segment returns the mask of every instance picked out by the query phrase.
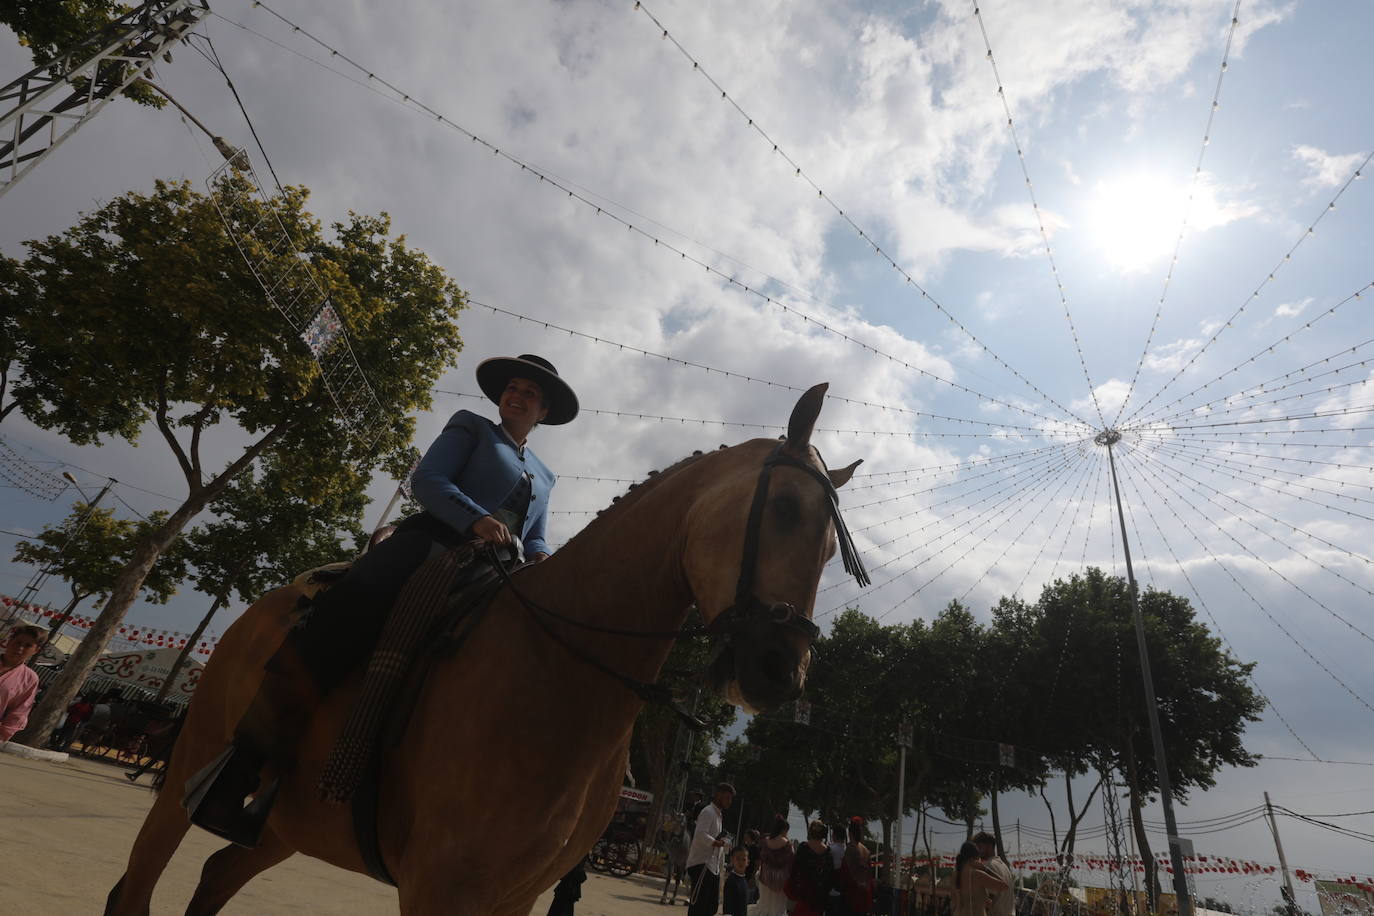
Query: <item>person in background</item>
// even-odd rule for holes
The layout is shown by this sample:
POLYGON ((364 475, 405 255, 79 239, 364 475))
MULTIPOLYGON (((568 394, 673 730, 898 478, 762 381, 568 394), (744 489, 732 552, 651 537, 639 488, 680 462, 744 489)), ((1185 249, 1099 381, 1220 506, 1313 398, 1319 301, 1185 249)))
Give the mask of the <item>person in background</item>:
MULTIPOLYGON (((832 866, 837 878, 842 865, 846 844, 846 828, 842 825, 836 825, 831 830, 831 837, 828 847, 831 856, 832 866)), ((829 916, 845 916, 847 910, 844 902, 844 898, 839 880, 833 880, 826 904, 825 913, 829 916)))
POLYGON ((760 897, 755 916, 785 916, 787 909, 787 897, 785 891, 791 871, 795 853, 788 835, 789 825, 785 815, 776 814, 767 836, 763 839, 760 848, 757 878, 760 897))
POLYGON ((46 635, 44 629, 30 625, 23 625, 13 628, 0 653, 0 743, 8 742, 12 736, 25 727, 38 690, 39 678, 27 664, 38 652, 46 635))
POLYGON ((828 829, 824 822, 817 820, 809 824, 807 841, 797 848, 786 890, 787 896, 796 903, 791 916, 823 916, 828 901, 834 873, 833 861, 826 840, 828 829))
POLYGON ((60 729, 55 733, 52 743, 53 747, 60 751, 67 751, 82 731, 86 722, 94 715, 94 705, 88 696, 82 695, 68 707, 66 720, 60 729))
POLYGON ((1005 884, 1006 888, 993 894, 988 904, 988 916, 1013 916, 1015 908, 1015 894, 1013 887, 1014 880, 1009 866, 996 853, 997 849, 996 838, 992 833, 980 832, 974 836, 972 841, 977 848, 982 866, 1005 884))
POLYGON ((726 782, 716 785, 712 803, 703 808, 697 820, 686 862, 686 869, 690 884, 689 916, 715 916, 718 907, 720 888, 721 852, 727 843, 724 827, 724 812, 732 804, 735 793, 734 787, 726 782))
POLYGON ((976 845, 967 841, 961 847, 956 859, 951 891, 953 916, 987 916, 988 894, 997 894, 1009 886, 983 866, 976 845))
POLYGON ((725 880, 723 898, 723 911, 726 916, 748 916, 749 892, 747 877, 750 854, 742 845, 734 849, 730 855, 730 871, 725 880))
POLYGON ((745 874, 749 889, 749 900, 751 904, 757 902, 759 898, 759 890, 757 882, 757 873, 761 852, 759 830, 751 828, 744 831, 742 846, 749 855, 749 859, 745 874))
POLYGON ((873 875, 870 865, 870 852, 862 842, 863 820, 857 816, 850 819, 846 846, 838 876, 847 914, 858 916, 869 913, 873 902, 873 875))
POLYGON ((581 897, 581 886, 587 879, 585 868, 586 858, 577 863, 572 869, 561 878, 555 887, 551 905, 546 916, 574 916, 575 910, 575 904, 581 897))

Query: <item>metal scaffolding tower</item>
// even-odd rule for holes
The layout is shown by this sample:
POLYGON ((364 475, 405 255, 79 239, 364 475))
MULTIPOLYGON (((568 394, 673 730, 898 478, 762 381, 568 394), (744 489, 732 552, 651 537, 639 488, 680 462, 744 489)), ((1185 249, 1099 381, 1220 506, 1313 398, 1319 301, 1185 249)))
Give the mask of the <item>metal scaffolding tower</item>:
POLYGON ((154 63, 211 12, 205 0, 148 0, 70 48, 49 63, 38 66, 0 89, 0 106, 6 106, 0 121, 0 197, 108 103, 137 80, 147 77, 154 63))

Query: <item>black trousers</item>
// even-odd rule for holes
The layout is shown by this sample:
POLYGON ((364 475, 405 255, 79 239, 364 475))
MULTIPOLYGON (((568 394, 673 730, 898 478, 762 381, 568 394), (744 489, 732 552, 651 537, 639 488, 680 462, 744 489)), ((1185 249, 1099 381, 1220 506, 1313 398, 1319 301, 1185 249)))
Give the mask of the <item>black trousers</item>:
POLYGON ((687 873, 691 890, 691 903, 688 909, 688 916, 715 916, 718 910, 719 900, 719 876, 712 873, 704 864, 687 867, 687 873))
POLYGON ((357 561, 346 575, 318 597, 313 606, 292 632, 291 637, 324 691, 330 690, 367 659, 377 642, 391 607, 409 577, 436 551, 445 549, 449 545, 440 541, 431 527, 408 519, 390 537, 376 545, 357 561))

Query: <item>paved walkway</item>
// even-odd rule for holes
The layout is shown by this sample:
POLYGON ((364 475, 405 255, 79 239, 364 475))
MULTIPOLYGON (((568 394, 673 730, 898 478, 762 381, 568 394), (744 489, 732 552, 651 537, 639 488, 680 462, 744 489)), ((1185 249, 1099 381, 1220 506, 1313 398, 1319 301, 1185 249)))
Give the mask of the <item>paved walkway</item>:
MULTIPOLYGON (((130 785, 121 768, 76 758, 66 763, 48 763, 0 753, 0 861, 6 863, 1 911, 46 916, 98 914, 111 887, 123 872, 128 852, 153 797, 145 784, 130 785)), ((298 855, 256 877, 222 912, 227 916, 292 916, 303 913, 336 916, 389 916, 399 913, 394 890, 368 878, 298 855)), ((591 874, 577 916, 615 916, 674 912, 658 906, 658 881, 643 876, 621 879, 591 874)), ((224 842, 200 830, 191 830, 170 864, 153 899, 152 916, 179 916, 190 899, 203 861, 224 842)), ((546 914, 551 895, 546 893, 531 911, 539 916, 546 914)))

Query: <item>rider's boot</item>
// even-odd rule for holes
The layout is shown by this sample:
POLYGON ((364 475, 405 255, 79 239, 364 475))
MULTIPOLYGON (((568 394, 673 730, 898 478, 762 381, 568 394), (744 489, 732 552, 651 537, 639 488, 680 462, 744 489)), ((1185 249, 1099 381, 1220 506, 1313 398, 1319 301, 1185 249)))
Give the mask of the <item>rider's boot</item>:
POLYGON ((241 846, 256 848, 277 792, 281 772, 294 760, 297 741, 320 700, 320 690, 314 675, 299 650, 293 631, 266 665, 262 685, 237 726, 232 744, 187 782, 183 802, 193 823, 241 846), (259 792, 261 769, 269 763, 276 774, 270 783, 259 792), (245 806, 245 799, 256 792, 256 797, 245 806))

